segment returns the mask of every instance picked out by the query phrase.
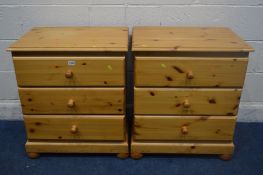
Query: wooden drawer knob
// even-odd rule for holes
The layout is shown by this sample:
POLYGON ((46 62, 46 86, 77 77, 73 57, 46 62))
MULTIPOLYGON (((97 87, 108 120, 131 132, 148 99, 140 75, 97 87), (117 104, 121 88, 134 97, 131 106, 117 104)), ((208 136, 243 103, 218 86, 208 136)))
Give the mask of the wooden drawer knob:
POLYGON ((186 75, 187 79, 193 79, 194 77, 193 72, 192 71, 188 71, 186 75))
POLYGON ((187 98, 185 101, 184 99, 183 106, 185 108, 189 108, 191 106, 189 100, 187 98))
POLYGON ((78 131, 78 127, 76 125, 72 125, 70 132, 73 134, 76 134, 78 131))
POLYGON ((73 72, 71 70, 67 70, 66 74, 65 72, 65 77, 68 78, 72 78, 73 76, 73 72))
POLYGON ((187 125, 186 127, 185 125, 181 127, 181 133, 185 135, 188 134, 188 130, 187 125))
POLYGON ((75 106, 75 101, 72 99, 71 98, 68 102, 67 106, 71 108, 75 106))

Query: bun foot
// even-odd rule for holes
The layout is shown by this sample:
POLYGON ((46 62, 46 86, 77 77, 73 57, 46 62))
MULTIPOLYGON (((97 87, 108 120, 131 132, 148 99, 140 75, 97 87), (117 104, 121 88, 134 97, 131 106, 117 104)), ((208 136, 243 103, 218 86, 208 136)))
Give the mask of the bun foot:
POLYGON ((34 159, 38 158, 40 155, 39 153, 29 152, 27 154, 29 158, 34 159))
POLYGON ((221 154, 223 155, 219 155, 219 158, 222 160, 227 161, 232 159, 232 155, 230 154, 221 154))
POLYGON ((125 159, 130 155, 128 153, 119 153, 118 152, 117 157, 121 159, 125 159))
POLYGON ((136 160, 140 159, 144 156, 143 155, 142 153, 138 153, 134 152, 135 153, 131 153, 131 158, 135 159, 136 160))

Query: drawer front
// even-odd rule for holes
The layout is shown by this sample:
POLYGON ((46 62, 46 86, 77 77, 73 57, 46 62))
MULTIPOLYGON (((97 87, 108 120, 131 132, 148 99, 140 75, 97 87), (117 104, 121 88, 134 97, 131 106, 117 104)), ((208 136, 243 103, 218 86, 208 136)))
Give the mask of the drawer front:
POLYGON ((248 58, 210 58, 188 57, 136 57, 135 66, 135 85, 138 86, 177 87, 242 87, 244 82, 248 58))
POLYGON ((79 57, 75 58, 55 57, 14 57, 14 63, 18 85, 21 86, 123 86, 125 81, 125 74, 124 69, 125 65, 124 61, 124 57, 79 57))
POLYGON ((124 140, 125 136, 125 124, 123 115, 98 115, 94 116, 84 115, 25 115, 24 117, 28 139, 44 139, 67 140, 115 140, 117 141, 124 140))
POLYGON ((184 88, 135 88, 135 97, 134 101, 135 105, 135 114, 167 114, 190 115, 236 115, 239 103, 241 93, 241 89, 206 89, 184 88))
POLYGON ((19 88, 19 92, 22 108, 24 114, 124 114, 124 88, 19 88))
POLYGON ((236 116, 146 116, 136 115, 135 118, 134 129, 133 133, 134 140, 205 140, 203 141, 222 140, 229 141, 233 139, 233 136, 236 119, 236 116))

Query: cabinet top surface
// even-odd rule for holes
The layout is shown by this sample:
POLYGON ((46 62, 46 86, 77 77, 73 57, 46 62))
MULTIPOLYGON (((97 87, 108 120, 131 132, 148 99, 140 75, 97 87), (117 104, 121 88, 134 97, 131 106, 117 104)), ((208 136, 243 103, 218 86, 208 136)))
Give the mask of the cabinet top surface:
POLYGON ((132 50, 135 51, 182 51, 205 52, 246 52, 253 51, 253 48, 244 41, 230 29, 222 27, 135 27, 133 29, 132 50))
POLYGON ((36 27, 33 28, 7 49, 10 51, 107 51, 126 52, 128 49, 128 27, 36 27))

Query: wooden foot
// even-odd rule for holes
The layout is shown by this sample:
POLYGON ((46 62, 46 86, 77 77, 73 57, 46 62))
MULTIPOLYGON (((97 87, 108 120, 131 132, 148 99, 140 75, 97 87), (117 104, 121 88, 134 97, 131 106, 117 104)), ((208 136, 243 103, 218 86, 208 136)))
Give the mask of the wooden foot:
POLYGON ((38 158, 40 155, 39 153, 29 152, 27 154, 29 158, 34 159, 38 158))
POLYGON ((125 159, 130 155, 128 153, 119 153, 118 152, 117 157, 121 159, 125 159))
POLYGON ((219 155, 219 158, 222 160, 226 161, 231 160, 232 156, 231 154, 221 154, 223 155, 219 155))
POLYGON ((140 159, 144 156, 143 155, 142 153, 138 153, 135 152, 131 153, 131 158, 135 159, 136 160, 140 159))

